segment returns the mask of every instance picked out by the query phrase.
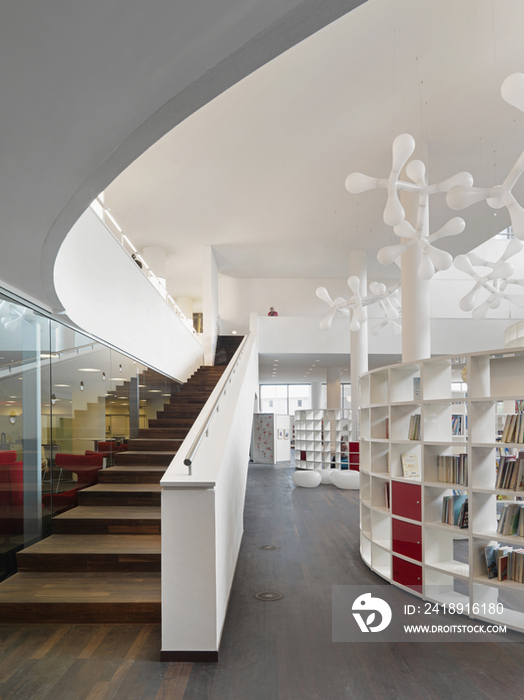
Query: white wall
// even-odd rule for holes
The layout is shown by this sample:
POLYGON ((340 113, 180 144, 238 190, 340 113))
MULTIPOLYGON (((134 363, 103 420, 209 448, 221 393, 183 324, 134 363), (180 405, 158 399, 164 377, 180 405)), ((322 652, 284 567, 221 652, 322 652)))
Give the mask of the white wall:
POLYGON ((245 350, 220 405, 220 411, 215 413, 208 432, 193 460, 191 476, 183 461, 227 380, 225 376, 221 379, 164 476, 162 483, 162 659, 174 661, 176 652, 216 652, 219 647, 231 587, 243 531, 243 515, 251 433, 253 401, 257 385, 258 356, 256 340, 253 334, 246 342, 245 350))
POLYGON ((202 363, 202 348, 199 342, 161 297, 135 263, 93 212, 89 208, 75 225, 61 247, 55 265, 55 287, 69 318, 82 329, 121 350, 130 353, 141 362, 181 381, 185 381, 202 363))

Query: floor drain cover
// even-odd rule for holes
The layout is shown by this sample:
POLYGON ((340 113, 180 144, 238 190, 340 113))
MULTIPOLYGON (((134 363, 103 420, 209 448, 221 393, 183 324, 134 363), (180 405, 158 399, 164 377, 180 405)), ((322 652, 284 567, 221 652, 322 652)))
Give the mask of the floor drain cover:
POLYGON ((256 594, 255 596, 258 600, 267 601, 275 601, 284 598, 283 594, 277 592, 271 591, 265 591, 256 594))
POLYGON ((258 547, 260 548, 258 549, 267 551, 270 550, 275 550, 279 549, 279 547, 275 545, 263 545, 258 547))

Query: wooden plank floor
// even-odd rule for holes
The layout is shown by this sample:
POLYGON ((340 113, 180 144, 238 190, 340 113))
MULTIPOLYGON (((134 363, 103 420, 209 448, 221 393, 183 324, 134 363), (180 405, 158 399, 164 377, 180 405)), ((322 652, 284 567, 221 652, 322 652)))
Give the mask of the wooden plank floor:
POLYGON ((521 699, 524 680, 524 641, 510 643, 332 644, 331 639, 331 585, 336 584, 386 584, 363 565, 358 554, 358 506, 355 493, 340 491, 330 485, 312 489, 295 489, 290 479, 292 470, 286 465, 268 466, 254 465, 250 468, 245 520, 245 533, 231 596, 218 664, 159 664, 160 625, 0 625, 0 700, 177 700, 456 700, 521 699), (256 601, 254 594, 265 589, 281 591, 286 598, 273 604, 256 601), (258 550, 263 543, 280 545, 277 551, 258 550))

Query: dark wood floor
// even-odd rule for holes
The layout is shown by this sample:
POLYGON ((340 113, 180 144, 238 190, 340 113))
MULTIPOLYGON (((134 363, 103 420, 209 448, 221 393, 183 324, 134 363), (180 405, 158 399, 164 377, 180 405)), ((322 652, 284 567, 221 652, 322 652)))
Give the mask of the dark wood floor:
POLYGON ((160 625, 0 625, 0 700, 215 700, 477 700, 522 698, 524 679, 524 642, 509 643, 333 644, 331 640, 331 585, 336 584, 383 584, 361 561, 358 552, 358 509, 355 492, 343 492, 330 485, 309 490, 293 487, 289 465, 250 467, 245 523, 246 528, 223 637, 218 664, 159 664, 160 625), (270 603, 257 601, 253 594, 267 589, 282 592, 285 599, 270 603), (261 551, 259 545, 278 544, 278 551, 261 551))

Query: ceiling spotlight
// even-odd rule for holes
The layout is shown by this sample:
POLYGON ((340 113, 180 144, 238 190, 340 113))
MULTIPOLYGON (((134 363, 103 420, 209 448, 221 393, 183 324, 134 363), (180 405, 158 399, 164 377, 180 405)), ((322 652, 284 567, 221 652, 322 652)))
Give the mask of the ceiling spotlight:
POLYGON ((232 334, 237 334, 237 332, 238 331, 234 330, 233 329, 232 334))
POLYGON ((80 383, 80 390, 83 391, 84 389, 84 384, 82 380, 80 383))
POLYGON ((104 373, 103 371, 102 376, 103 381, 105 381, 106 377, 105 371, 104 373))
POLYGON ((121 363, 119 366, 119 372, 122 372, 122 368, 123 370, 121 363))
POLYGON ((51 396, 51 402, 54 406, 56 404, 57 398, 56 400, 56 395, 53 393, 51 396))

